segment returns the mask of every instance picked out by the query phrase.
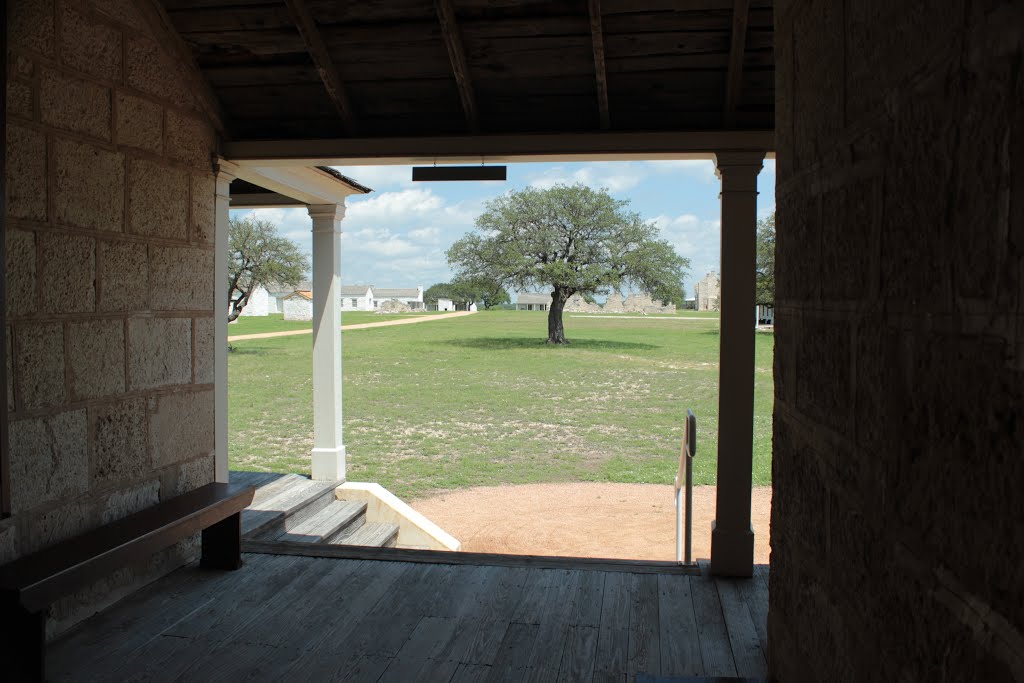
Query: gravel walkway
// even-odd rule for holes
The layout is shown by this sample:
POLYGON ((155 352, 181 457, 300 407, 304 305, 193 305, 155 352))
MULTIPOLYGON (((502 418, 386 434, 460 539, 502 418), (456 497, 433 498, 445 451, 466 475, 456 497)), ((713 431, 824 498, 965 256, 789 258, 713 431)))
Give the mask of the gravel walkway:
MULTIPOLYGON (((639 484, 574 483, 483 487, 450 492, 409 502, 413 507, 462 542, 464 551, 660 560, 675 560, 675 517, 672 486, 639 484)), ((710 558, 711 521, 714 517, 715 486, 694 487, 693 553, 696 559, 710 558)), ((755 563, 768 563, 771 487, 754 487, 752 498, 752 521, 755 533, 755 563)))
MULTIPOLYGON (((476 311, 460 311, 437 315, 419 316, 402 319, 385 321, 373 323, 362 323, 341 326, 343 331, 420 323, 470 315, 476 311)), ((227 341, 238 341, 313 334, 311 329, 285 331, 229 336, 227 341)))

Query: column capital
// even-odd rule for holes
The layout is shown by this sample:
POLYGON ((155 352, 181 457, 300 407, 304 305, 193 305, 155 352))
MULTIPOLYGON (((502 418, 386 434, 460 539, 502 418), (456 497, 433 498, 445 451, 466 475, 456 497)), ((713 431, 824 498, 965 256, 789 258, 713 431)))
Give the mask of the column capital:
POLYGON ((218 159, 214 166, 214 171, 216 179, 216 195, 223 197, 230 197, 230 185, 232 181, 236 179, 236 175, 237 165, 229 161, 222 159, 218 159))
POLYGON ((322 205, 307 205, 308 214, 313 220, 313 228, 314 232, 318 231, 318 223, 330 221, 334 223, 334 228, 337 229, 338 225, 343 218, 345 213, 345 208, 344 204, 324 204, 322 205))
POLYGON ((716 169, 739 167, 756 167, 759 172, 762 167, 766 153, 763 151, 728 151, 714 153, 716 169))

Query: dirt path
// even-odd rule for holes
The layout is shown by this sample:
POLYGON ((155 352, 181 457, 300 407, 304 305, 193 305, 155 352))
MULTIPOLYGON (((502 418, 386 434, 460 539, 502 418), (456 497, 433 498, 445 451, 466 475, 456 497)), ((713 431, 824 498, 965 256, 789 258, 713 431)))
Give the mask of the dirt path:
MULTIPOLYGON (((460 311, 438 315, 424 316, 418 316, 405 319, 392 320, 372 323, 362 323, 342 326, 343 331, 420 323, 470 315, 476 311, 460 311)), ((303 330, 297 330, 229 336, 228 341, 238 341, 312 334, 312 328, 303 330)))
MULTIPOLYGON (((482 487, 452 492, 409 502, 413 507, 462 542, 465 551, 662 560, 675 560, 675 517, 672 486, 632 484, 577 483, 482 487)), ((694 487, 693 554, 697 559, 710 557, 711 522, 715 514, 715 486, 694 487)), ((752 521, 755 533, 755 563, 768 563, 771 487, 754 487, 752 499, 752 521)))

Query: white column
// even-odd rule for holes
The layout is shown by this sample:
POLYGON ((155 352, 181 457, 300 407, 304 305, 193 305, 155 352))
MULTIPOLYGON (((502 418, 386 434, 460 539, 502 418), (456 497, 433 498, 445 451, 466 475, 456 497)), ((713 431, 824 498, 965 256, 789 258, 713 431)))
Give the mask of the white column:
POLYGON ((314 447, 312 453, 312 478, 318 480, 344 481, 346 477, 346 452, 343 443, 342 420, 342 353, 340 283, 341 261, 341 231, 340 224, 344 214, 344 205, 309 205, 308 210, 312 220, 313 290, 313 397, 314 447))
POLYGON ((230 164, 223 163, 219 166, 216 178, 215 220, 214 309, 214 341, 215 481, 225 483, 229 482, 228 441, 228 373, 227 369, 228 355, 228 311, 229 303, 228 280, 228 260, 230 193, 230 184, 236 177, 225 168, 230 164))
POLYGON ((750 312, 755 305, 756 229, 757 176, 762 167, 763 152, 716 153, 716 173, 722 180, 721 207, 720 371, 716 518, 712 526, 711 571, 717 575, 750 577, 753 572, 754 542, 751 515, 755 329, 750 319, 750 312))

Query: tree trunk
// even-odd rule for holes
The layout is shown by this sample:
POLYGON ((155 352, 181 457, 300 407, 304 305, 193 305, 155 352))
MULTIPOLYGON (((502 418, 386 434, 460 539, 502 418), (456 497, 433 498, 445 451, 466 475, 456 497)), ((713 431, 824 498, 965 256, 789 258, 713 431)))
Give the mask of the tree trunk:
POLYGON ((548 323, 548 344, 568 344, 569 342, 565 337, 563 323, 563 312, 564 306, 570 295, 566 290, 556 288, 552 295, 552 301, 549 308, 548 323))

